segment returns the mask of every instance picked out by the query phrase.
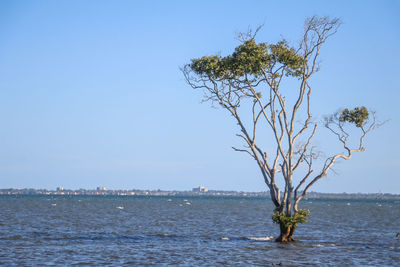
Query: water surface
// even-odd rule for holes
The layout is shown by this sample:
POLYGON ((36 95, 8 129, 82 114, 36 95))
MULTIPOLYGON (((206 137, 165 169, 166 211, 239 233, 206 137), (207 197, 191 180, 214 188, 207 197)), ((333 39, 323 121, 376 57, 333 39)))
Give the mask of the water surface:
POLYGON ((107 264, 112 265, 187 265, 191 266, 204 265, 265 265, 270 266, 278 264, 289 266, 332 265, 397 266, 400 262, 400 238, 396 238, 396 233, 400 231, 400 201, 304 200, 301 207, 312 210, 309 223, 300 225, 294 237, 301 241, 290 244, 280 244, 272 241, 278 234, 278 226, 272 223, 271 218, 273 207, 269 199, 255 198, 191 197, 166 197, 58 196, 0 196, 0 265, 9 266, 70 265, 74 264, 91 265, 107 264))

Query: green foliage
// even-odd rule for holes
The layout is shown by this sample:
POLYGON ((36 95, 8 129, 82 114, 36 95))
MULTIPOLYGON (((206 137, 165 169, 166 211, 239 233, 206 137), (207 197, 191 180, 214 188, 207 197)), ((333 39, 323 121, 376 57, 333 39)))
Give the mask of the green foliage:
POLYGON ((357 107, 352 110, 346 109, 348 108, 345 109, 341 112, 339 120, 342 122, 346 122, 353 123, 358 127, 362 127, 364 123, 369 117, 369 113, 367 109, 363 106, 361 107, 357 107))
POLYGON ((301 72, 303 64, 304 64, 304 60, 301 56, 297 55, 294 49, 289 47, 286 41, 282 41, 280 42, 279 42, 275 45, 270 45, 270 49, 272 54, 272 58, 273 58, 275 62, 278 62, 288 67, 288 70, 287 75, 296 76, 300 76, 302 72, 301 72))
POLYGON ((191 65, 190 63, 190 68, 195 72, 198 74, 205 74, 212 77, 222 77, 225 70, 224 65, 222 61, 220 56, 210 56, 208 57, 204 56, 204 57, 197 59, 193 59, 191 65))
POLYGON ((239 77, 243 76, 246 74, 251 74, 257 76, 262 74, 262 70, 269 67, 270 57, 268 51, 268 45, 265 43, 256 44, 256 42, 252 39, 247 41, 235 48, 235 51, 232 55, 225 58, 226 62, 226 65, 234 76, 239 77))
MULTIPOLYGON (((286 42, 282 41, 274 45, 267 45, 267 43, 261 43, 257 44, 253 39, 244 42, 235 49, 233 54, 225 57, 215 56, 206 56, 199 58, 193 59, 189 66, 197 75, 206 75, 210 78, 217 79, 236 79, 248 75, 252 75, 255 77, 261 76, 263 72, 268 73, 269 68, 270 68, 278 63, 284 66, 286 70, 286 75, 295 76, 299 76, 301 75, 304 63, 304 59, 300 56, 296 54, 295 50, 289 47, 286 42)), ((273 73, 274 78, 280 77, 278 73, 273 73)))
POLYGON ((310 210, 301 209, 292 216, 289 216, 283 212, 276 211, 272 216, 272 218, 273 222, 279 224, 283 223, 286 227, 291 226, 295 226, 299 223, 305 223, 308 221, 308 217, 310 214, 310 210))

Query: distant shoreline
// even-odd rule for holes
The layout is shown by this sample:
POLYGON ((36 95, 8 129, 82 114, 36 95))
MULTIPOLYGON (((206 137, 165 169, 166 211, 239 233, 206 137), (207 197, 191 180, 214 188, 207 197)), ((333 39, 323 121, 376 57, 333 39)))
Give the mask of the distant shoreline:
MULTIPOLYGON (((37 189, 15 189, 12 188, 8 189, 0 189, 0 195, 44 195, 67 196, 172 196, 170 197, 177 196, 204 196, 227 197, 262 197, 269 198, 269 191, 259 192, 228 191, 218 190, 210 190, 206 192, 185 191, 171 190, 140 190, 136 189, 128 190, 110 190, 102 189, 92 190, 80 189, 76 190, 62 189, 57 190, 37 189)), ((361 199, 394 200, 400 200, 400 194, 378 193, 328 193, 310 192, 306 195, 308 199, 361 199)))

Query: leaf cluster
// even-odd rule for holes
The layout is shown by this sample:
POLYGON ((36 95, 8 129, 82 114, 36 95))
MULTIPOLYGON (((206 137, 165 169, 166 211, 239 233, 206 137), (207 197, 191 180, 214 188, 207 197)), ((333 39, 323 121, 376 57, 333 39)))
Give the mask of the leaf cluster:
POLYGON ((225 57, 217 56, 206 56, 199 58, 192 59, 191 64, 188 65, 192 71, 199 75, 204 75, 214 79, 236 79, 250 75, 257 77, 261 76, 278 63, 286 69, 286 75, 291 76, 301 76, 304 64, 304 59, 299 55, 297 55, 294 49, 289 47, 285 41, 278 42, 277 44, 268 45, 267 43, 261 43, 257 44, 253 38, 249 40, 245 41, 240 45, 236 47, 234 52, 230 55, 225 57))
POLYGON ((346 122, 353 123, 359 128, 363 126, 366 121, 369 117, 369 113, 366 107, 362 106, 361 107, 357 107, 352 110, 346 109, 348 108, 345 109, 341 112, 339 120, 342 122, 346 122))
POLYGON ((279 212, 277 211, 272 215, 272 219, 274 223, 280 224, 284 224, 285 226, 286 227, 291 226, 295 226, 299 223, 304 223, 308 222, 308 216, 310 215, 310 211, 305 209, 299 209, 293 216, 289 216, 283 212, 279 212))

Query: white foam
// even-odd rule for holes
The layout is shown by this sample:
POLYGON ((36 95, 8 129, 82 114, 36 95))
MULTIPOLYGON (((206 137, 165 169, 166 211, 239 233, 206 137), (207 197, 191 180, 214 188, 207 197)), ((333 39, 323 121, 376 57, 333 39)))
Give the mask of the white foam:
POLYGON ((245 237, 248 239, 254 241, 269 241, 274 239, 274 237, 272 236, 269 236, 265 237, 245 237))
POLYGON ((326 244, 317 244, 311 246, 313 247, 333 247, 337 246, 337 245, 333 243, 330 243, 326 244))
POLYGON ((221 240, 231 240, 227 237, 222 237, 221 240))
POLYGON ((186 202, 187 205, 191 205, 191 203, 190 202, 186 202))
POLYGON ((125 208, 122 206, 118 206, 115 208, 122 210, 125 208))

